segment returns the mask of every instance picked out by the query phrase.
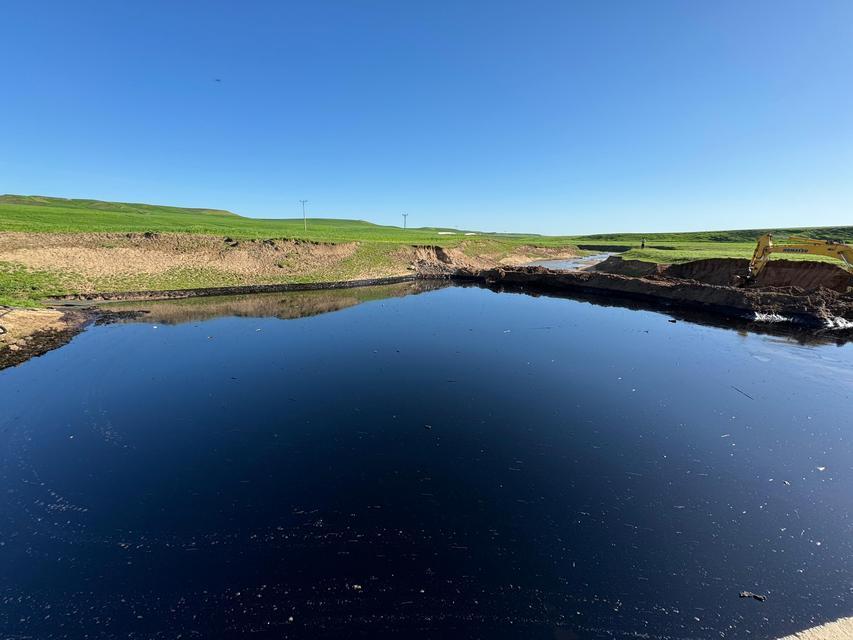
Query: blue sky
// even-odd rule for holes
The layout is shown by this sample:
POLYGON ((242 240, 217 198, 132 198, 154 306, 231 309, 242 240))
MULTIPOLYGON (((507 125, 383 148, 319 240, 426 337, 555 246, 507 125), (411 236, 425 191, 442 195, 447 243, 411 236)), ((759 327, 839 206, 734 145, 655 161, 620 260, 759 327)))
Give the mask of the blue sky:
POLYGON ((408 212, 410 226, 454 226, 487 230, 563 233, 709 229, 775 226, 853 224, 853 4, 850 0, 669 2, 546 1, 502 2, 399 1, 295 2, 250 1, 5 2, 0 30, 0 191, 223 208, 258 217, 299 216, 298 199, 309 199, 309 216, 363 218, 383 224, 400 224, 400 212, 408 212))

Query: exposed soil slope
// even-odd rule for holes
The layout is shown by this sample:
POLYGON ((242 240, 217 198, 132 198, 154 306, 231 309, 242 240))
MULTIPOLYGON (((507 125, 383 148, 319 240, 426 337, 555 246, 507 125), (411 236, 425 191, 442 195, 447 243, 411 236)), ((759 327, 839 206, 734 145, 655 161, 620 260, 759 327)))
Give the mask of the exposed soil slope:
POLYGON ((0 369, 18 364, 30 358, 44 353, 65 343, 81 330, 87 319, 87 314, 73 310, 0 308, 0 369))
POLYGON ((288 240, 257 240, 239 241, 224 237, 183 234, 48 234, 0 233, 0 260, 19 264, 31 269, 69 271, 92 283, 99 279, 124 276, 159 275, 178 269, 213 269, 249 278, 262 278, 327 268, 353 255, 357 247, 356 243, 330 244, 288 240))
POLYGON ((610 256, 605 260, 591 267, 590 270, 635 277, 642 277, 659 274, 665 266, 657 263, 644 261, 623 259, 617 256, 610 256))
MULTIPOLYGON (((23 297, 39 303, 43 296, 32 296, 26 279, 14 280, 23 274, 34 273, 52 282, 49 295, 56 299, 116 300, 169 298, 339 288, 406 281, 425 276, 448 276, 459 270, 478 271, 504 264, 517 264, 544 257, 574 256, 578 250, 464 241, 453 248, 356 242, 328 243, 287 239, 238 239, 222 236, 175 233, 44 233, 0 232, 0 278, 4 267, 18 271, 6 272, 6 283, 13 283, 12 294, 23 293, 23 297)), ((45 309, 37 311, 13 310, 7 317, 8 328, 0 330, 0 361, 11 365, 64 342, 82 322, 66 310, 45 309)))
MULTIPOLYGON (((669 265, 633 260, 624 260, 618 257, 613 256, 591 268, 596 271, 621 275, 646 277, 659 276, 666 278, 692 280, 706 284, 724 286, 736 286, 740 278, 747 274, 749 261, 743 259, 727 258, 707 259, 669 265)), ((777 287, 794 287, 804 291, 814 291, 824 288, 843 293, 853 285, 853 279, 849 273, 842 268, 831 263, 808 261, 771 260, 755 280, 754 286, 760 288, 777 287)))
POLYGON ((473 272, 495 266, 496 262, 483 260, 476 257, 467 256, 461 249, 453 248, 444 248, 436 246, 419 246, 405 249, 405 257, 409 259, 417 272, 424 277, 435 276, 448 276, 460 271, 473 272))
POLYGON ((848 617, 832 622, 802 631, 780 639, 781 640, 849 640, 853 639, 853 617, 848 617))
POLYGON ((653 265, 653 269, 631 262, 625 263, 613 258, 586 271, 558 272, 539 267, 498 268, 472 272, 459 269, 457 276, 480 279, 493 286, 562 291, 572 291, 655 300, 686 307, 700 308, 727 315, 771 321, 788 321, 819 327, 848 330, 853 329, 853 280, 847 272, 833 265, 808 262, 771 263, 765 271, 767 275, 748 287, 729 284, 739 272, 744 260, 706 260, 670 266, 653 265))
POLYGON ((448 248, 433 246, 420 246, 402 249, 398 254, 410 262, 416 271, 423 276, 451 276, 461 271, 467 273, 503 265, 510 266, 514 265, 521 266, 537 260, 548 259, 561 259, 577 257, 581 252, 571 247, 555 248, 526 245, 520 246, 505 255, 499 255, 473 251, 465 242, 458 247, 448 248))
MULTIPOLYGON (((224 236, 178 233, 38 233, 0 232, 0 267, 7 269, 7 282, 18 276, 18 298, 30 295, 23 278, 27 274, 40 274, 52 283, 49 296, 61 292, 81 294, 146 290, 150 291, 307 282, 333 282, 402 276, 416 271, 445 275, 458 268, 482 269, 504 264, 524 264, 536 259, 577 255, 578 251, 572 247, 548 248, 480 240, 463 241, 452 247, 353 242, 329 243, 279 238, 239 239, 224 236), (17 276, 8 276, 9 269, 17 271, 17 276)), ((5 294, 14 300, 14 290, 5 294)))

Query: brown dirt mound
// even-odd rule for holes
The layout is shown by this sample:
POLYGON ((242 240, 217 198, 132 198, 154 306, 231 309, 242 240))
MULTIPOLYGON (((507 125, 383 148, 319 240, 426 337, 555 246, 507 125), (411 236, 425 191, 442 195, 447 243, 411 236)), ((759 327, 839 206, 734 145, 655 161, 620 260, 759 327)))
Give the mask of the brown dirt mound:
POLYGON ((772 260, 758 276, 757 281, 758 286, 777 287, 793 286, 808 291, 824 288, 840 292, 846 292, 849 287, 853 286, 853 276, 842 268, 830 263, 809 261, 772 260))
POLYGON ((67 342, 81 329, 87 318, 83 311, 63 311, 52 309, 21 309, 0 307, 0 369, 16 365, 32 357, 40 355, 67 342))
POLYGON ((848 327, 853 324, 853 297, 824 288, 809 292, 778 288, 747 288, 710 285, 694 280, 655 276, 645 278, 590 271, 556 272, 536 267, 517 267, 513 268, 499 268, 480 272, 478 276, 490 284, 540 288, 554 290, 578 290, 597 293, 604 293, 658 300, 743 317, 758 316, 782 319, 814 326, 848 327))
POLYGON ((469 256, 459 249, 453 248, 444 248, 436 246, 416 246, 400 250, 406 252, 406 257, 411 263, 416 271, 423 276, 446 276, 456 274, 460 272, 474 272, 494 265, 493 260, 491 263, 483 259, 469 256))
POLYGON ((523 245, 502 256, 498 253, 478 252, 477 246, 463 242, 458 247, 446 248, 434 246, 416 246, 401 248, 396 254, 411 264, 413 269, 423 276, 469 275, 481 270, 503 265, 512 266, 521 266, 537 260, 552 259, 564 259, 576 257, 580 254, 574 247, 538 247, 531 245, 523 245))
MULTIPOLYGON (((843 293, 853 284, 853 277, 842 268, 830 263, 809 261, 771 260, 757 278, 754 287, 794 287, 803 291, 814 291, 823 288, 843 293)), ((665 277, 693 280, 707 284, 726 286, 736 285, 739 277, 744 276, 748 271, 749 260, 744 259, 723 258, 699 260, 667 266, 662 272, 665 277)))
POLYGON ((621 275, 636 277, 642 277, 659 274, 666 265, 661 265, 650 262, 635 260, 627 260, 617 256, 610 256, 605 260, 591 267, 589 270, 621 275))
MULTIPOLYGON (((662 265, 612 256, 605 261, 595 266, 591 270, 613 274, 635 277, 660 276, 669 279, 693 280, 705 284, 721 286, 735 286, 739 284, 739 279, 747 274, 749 261, 745 259, 727 258, 706 259, 668 265, 662 265)), ((833 264, 823 262, 807 261, 773 260, 765 268, 756 279, 754 286, 760 288, 777 287, 775 288, 794 287, 806 292, 815 291, 822 288, 843 293, 853 285, 853 276, 842 268, 833 264)))
POLYGON ((779 640, 850 640, 853 636, 853 617, 847 617, 793 634, 779 640))
MULTIPOLYGON (((499 260, 499 264, 522 266, 538 260, 555 260, 575 258, 580 255, 580 252, 572 247, 553 248, 551 247, 538 247, 530 245, 523 245, 518 247, 508 254, 499 260)), ((490 256, 479 256, 488 260, 490 256)))
POLYGON ((280 239, 236 241, 230 238, 185 234, 40 234, 0 233, 0 260, 21 264, 29 268, 68 271, 96 278, 137 275, 159 275, 176 268, 193 269, 215 268, 245 278, 278 276, 331 267, 353 255, 357 248, 356 243, 328 244, 280 239))
POLYGON ((738 276, 744 277, 748 272, 748 261, 743 259, 723 258, 714 259, 707 259, 669 265, 664 265, 661 271, 666 277, 693 280, 707 284, 726 286, 736 285, 738 276))

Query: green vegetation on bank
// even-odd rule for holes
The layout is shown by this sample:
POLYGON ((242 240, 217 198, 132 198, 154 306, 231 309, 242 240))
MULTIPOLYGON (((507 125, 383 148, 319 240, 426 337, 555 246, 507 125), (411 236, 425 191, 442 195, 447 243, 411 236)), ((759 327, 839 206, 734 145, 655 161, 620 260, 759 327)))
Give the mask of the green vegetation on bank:
POLYGON ((64 293, 68 287, 63 285, 61 274, 51 272, 32 270, 13 263, 0 261, 0 306, 40 306, 39 301, 47 297, 64 293))
MULTIPOLYGON (((648 233, 598 234, 571 238, 574 242, 586 246, 620 246, 630 248, 627 252, 621 254, 624 258, 664 263, 673 263, 708 258, 751 258, 758 237, 769 232, 773 233, 776 241, 783 242, 792 235, 801 235, 824 240, 838 240, 853 244, 853 226, 835 227, 815 227, 667 233, 648 233), (639 248, 644 240, 646 248, 639 248)), ((828 261, 832 259, 813 256, 784 255, 784 259, 793 260, 800 259, 823 260, 828 261)))
MULTIPOLYGON (((315 282, 354 279, 365 273, 390 273, 399 268, 400 257, 394 254, 400 247, 415 245, 459 247, 469 256, 487 256, 496 261, 515 253, 528 253, 523 247, 557 248, 579 246, 591 251, 620 249, 624 258, 668 263, 715 257, 750 258, 756 238, 770 230, 783 242, 790 234, 853 242, 853 226, 765 230, 709 231, 704 232, 599 234, 583 236, 552 236, 474 232, 453 229, 431 228, 404 229, 355 220, 309 218, 307 232, 301 219, 255 219, 220 210, 33 196, 0 195, 0 232, 44 233, 185 233, 234 238, 240 240, 278 238, 329 243, 355 242, 359 245, 352 255, 321 270, 283 271, 275 282, 315 282)), ((35 305, 46 297, 77 290, 84 274, 28 269, 0 256, 0 305, 35 305)), ((98 290, 174 289, 245 284, 238 276, 212 268, 174 268, 155 275, 123 275, 87 281, 98 290)))
POLYGON ((129 232, 194 233, 232 237, 238 239, 292 238, 323 242, 381 242, 385 243, 454 246, 465 240, 471 241, 481 236, 498 239, 514 246, 534 242, 551 246, 569 243, 567 238, 519 234, 485 234, 465 235, 466 231, 438 228, 413 228, 404 230, 400 227, 378 225, 358 220, 309 218, 307 232, 302 219, 260 219, 243 217, 227 211, 204 209, 189 209, 166 206, 30 196, 0 195, 0 231, 80 233, 129 232))
POLYGON ((837 226, 835 227, 811 227, 789 228, 732 230, 724 231, 676 232, 660 233, 633 233, 599 234, 575 237, 589 242, 639 245, 643 239, 652 244, 675 242, 680 243, 754 243, 757 238, 765 233, 771 232, 781 240, 792 235, 806 235, 817 239, 832 240, 853 241, 853 226, 837 226))
POLYGON ((428 244, 451 246, 484 238, 497 240, 509 246, 532 245, 553 247, 574 244, 639 246, 644 238, 648 248, 660 251, 701 251, 728 246, 737 253, 745 246, 753 246, 758 235, 771 231, 781 239, 797 234, 823 239, 836 239, 853 243, 853 226, 658 233, 624 233, 565 236, 545 236, 534 234, 474 232, 468 236, 464 230, 424 227, 404 230, 400 227, 378 225, 358 220, 308 218, 308 231, 304 230, 302 219, 264 219, 248 218, 223 210, 166 206, 38 196, 0 195, 0 231, 80 233, 124 232, 197 233, 249 239, 276 238, 304 239, 321 242, 384 242, 398 244, 428 244))
MULTIPOLYGON (((377 274, 400 272, 400 258, 394 255, 400 247, 418 245, 457 247, 464 242, 463 252, 470 255, 488 255, 498 260, 526 245, 546 247, 573 246, 568 238, 518 234, 493 234, 437 228, 403 229, 399 227, 377 225, 365 221, 309 218, 306 232, 303 219, 254 219, 219 210, 33 196, 0 195, 0 232, 41 233, 186 233, 232 238, 236 240, 287 239, 327 243, 359 243, 353 255, 318 270, 304 269, 292 274, 296 265, 290 263, 274 281, 284 283, 348 280, 363 277, 364 273, 377 274)), ((246 284, 245 280, 232 273, 212 268, 174 268, 164 272, 92 278, 84 274, 68 274, 57 271, 35 271, 10 263, 0 266, 0 304, 31 306, 48 296, 80 290, 81 281, 100 291, 150 289, 175 289, 246 284)))
MULTIPOLYGON (((464 252, 473 256, 487 254, 499 259, 526 245, 549 247, 572 246, 569 238, 519 234, 495 234, 436 228, 405 229, 355 220, 309 218, 306 232, 303 219, 255 219, 220 210, 34 196, 0 195, 0 232, 45 233, 180 233, 201 234, 242 240, 278 238, 329 243, 357 242, 359 246, 353 255, 321 271, 306 270, 300 273, 276 278, 278 282, 317 282, 355 279, 365 272, 391 272, 395 266, 394 252, 402 246, 421 245, 456 247, 464 242, 464 252)), ((65 274, 54 271, 34 271, 9 263, 0 266, 0 304, 31 306, 48 296, 78 290, 74 283, 74 276, 80 282, 80 274, 65 274)), ((233 274, 213 269, 173 269, 164 273, 103 278, 91 283, 99 290, 174 289, 246 284, 233 274)))

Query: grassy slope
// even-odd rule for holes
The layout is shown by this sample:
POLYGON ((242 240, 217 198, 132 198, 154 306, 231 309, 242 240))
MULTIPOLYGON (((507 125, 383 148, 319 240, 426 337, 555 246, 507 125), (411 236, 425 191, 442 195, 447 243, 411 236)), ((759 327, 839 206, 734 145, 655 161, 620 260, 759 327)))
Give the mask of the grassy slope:
MULTIPOLYGON (((308 219, 308 231, 304 230, 302 219, 264 219, 248 218, 224 211, 200 209, 185 209, 164 206, 105 202, 90 200, 72 200, 31 196, 7 196, 0 196, 0 231, 45 232, 162 232, 199 233, 249 239, 276 238, 298 238, 321 242, 384 242, 398 244, 436 244, 451 246, 458 244, 465 237, 461 231, 437 228, 417 228, 404 230, 399 227, 376 225, 365 221, 332 219, 308 219), (440 235, 441 231, 455 231, 455 235, 440 235)), ((516 245, 543 239, 548 245, 565 244, 567 239, 518 234, 481 234, 516 245)))
MULTIPOLYGON (((501 257, 524 245, 556 247, 578 244, 591 245, 619 245, 631 247, 624 258, 666 262, 676 262, 709 257, 751 257, 756 237, 768 230, 641 234, 636 233, 577 236, 552 236, 480 233, 471 237, 458 230, 454 235, 441 234, 442 228, 419 228, 404 230, 398 227, 383 226, 355 220, 309 219, 306 232, 301 219, 254 219, 215 209, 191 209, 155 205, 9 195, 0 197, 0 231, 89 233, 120 232, 196 233, 245 239, 288 238, 325 242, 357 242, 361 244, 356 255, 333 274, 304 274, 303 281, 347 279, 350 267, 354 272, 368 265, 382 265, 390 261, 391 252, 400 245, 433 245, 452 247, 464 241, 466 252, 501 257), (638 248, 645 237, 646 249, 638 248)), ((0 304, 30 303, 42 297, 67 290, 62 274, 24 270, 12 264, 0 262, 0 304)), ((772 229, 780 240, 794 233, 820 238, 841 239, 853 243, 853 227, 772 229)), ((178 274, 175 280, 140 282, 139 288, 178 288, 211 285, 210 274, 178 274)))
MULTIPOLYGON (((569 238, 516 234, 482 234, 465 236, 463 231, 435 228, 404 229, 355 220, 309 219, 307 232, 302 219, 260 219, 246 218, 226 211, 207 209, 189 209, 165 206, 30 196, 0 195, 0 232, 119 233, 135 232, 188 233, 228 236, 239 239, 289 238, 331 243, 359 242, 358 252, 334 270, 326 273, 305 273, 293 281, 347 280, 370 267, 381 268, 391 266, 393 250, 404 245, 435 245, 447 247, 458 246, 464 239, 466 252, 502 257, 520 246, 531 244, 549 247, 572 245, 569 238), (454 231, 453 235, 441 234, 442 231, 454 231)), ((31 304, 41 298, 67 290, 62 274, 24 270, 12 264, 0 262, 0 304, 31 304)), ((203 272, 180 272, 167 277, 142 278, 137 282, 114 283, 116 288, 182 288, 236 284, 222 279, 222 275, 203 272)))
MULTIPOLYGON (((803 235, 819 239, 830 239, 853 243, 853 225, 840 227, 823 227, 690 232, 678 233, 649 233, 600 234, 573 238, 581 244, 620 245, 632 247, 622 256, 626 258, 660 262, 679 262, 704 258, 721 257, 750 258, 754 250, 756 239, 765 233, 772 232, 776 241, 783 240, 792 235, 803 235), (646 249, 640 249, 640 244, 644 238, 646 242, 646 249)), ((785 255, 785 259, 807 259, 830 260, 821 257, 785 255)))

